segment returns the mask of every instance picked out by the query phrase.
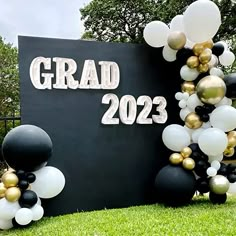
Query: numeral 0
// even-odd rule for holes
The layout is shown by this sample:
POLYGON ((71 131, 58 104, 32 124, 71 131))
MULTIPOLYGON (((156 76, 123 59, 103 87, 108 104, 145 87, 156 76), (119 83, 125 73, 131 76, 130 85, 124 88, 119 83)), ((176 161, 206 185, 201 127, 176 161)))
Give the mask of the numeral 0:
POLYGON ((167 119, 167 114, 166 107, 167 103, 165 98, 160 96, 155 97, 153 100, 148 96, 140 96, 136 101, 134 97, 130 95, 126 95, 121 98, 119 103, 118 97, 114 94, 105 94, 102 99, 102 104, 110 104, 109 108, 103 116, 101 123, 107 125, 115 125, 119 124, 119 118, 113 118, 119 107, 119 113, 120 119, 122 123, 128 125, 132 125, 136 121, 137 124, 144 124, 161 123, 165 123, 167 119), (156 110, 159 114, 152 115, 152 118, 148 118, 149 114, 151 113, 153 104, 157 105, 156 110), (137 115, 137 106, 144 106, 141 112, 137 115), (137 120, 136 117, 137 116, 137 120))

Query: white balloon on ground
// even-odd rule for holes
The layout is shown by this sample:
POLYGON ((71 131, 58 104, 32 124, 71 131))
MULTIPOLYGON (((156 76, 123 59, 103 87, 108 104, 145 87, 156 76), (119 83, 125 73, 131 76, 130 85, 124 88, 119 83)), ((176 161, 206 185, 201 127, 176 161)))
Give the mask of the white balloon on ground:
POLYGON ((232 99, 225 97, 218 103, 214 105, 216 106, 214 107, 218 107, 223 105, 227 105, 231 106, 232 104, 232 99))
POLYGON ((201 134, 205 129, 201 128, 199 128, 195 130, 194 131, 192 134, 192 140, 194 143, 198 143, 198 139, 201 134))
POLYGON ((215 160, 211 162, 211 167, 215 168, 217 171, 220 169, 221 165, 219 161, 215 160))
POLYGON ((217 170, 213 167, 209 167, 206 172, 208 176, 212 177, 215 176, 216 176, 217 172, 217 170))
POLYGON ((190 136, 183 126, 175 124, 174 124, 167 126, 164 130, 162 134, 162 140, 166 147, 173 151, 181 151, 184 147, 189 146, 190 142, 190 136))
POLYGON ((213 156, 221 155, 223 153, 227 146, 228 142, 227 135, 221 130, 217 128, 207 128, 209 129, 205 129, 201 134, 198 139, 199 149, 200 147, 201 151, 205 153, 206 155, 213 156))
POLYGON ((6 220, 10 220, 14 218, 16 213, 20 208, 20 206, 18 202, 10 202, 8 201, 4 198, 3 197, 0 201, 0 219, 6 220))
POLYGON ((209 74, 210 72, 210 76, 211 75, 217 76, 223 79, 224 78, 224 74, 222 70, 218 68, 214 67, 213 66, 210 70, 209 74))
POLYGON ((12 228, 13 227, 12 220, 6 220, 0 219, 0 229, 3 230, 7 230, 12 228))
POLYGON ((222 155, 224 154, 219 154, 221 155, 213 156, 208 156, 208 160, 210 163, 214 161, 218 161, 221 162, 222 161, 224 156, 222 155))
POLYGON ((27 225, 31 222, 33 218, 33 214, 31 210, 32 209, 26 208, 22 208, 20 209, 16 212, 15 219, 18 224, 23 225, 27 225))
POLYGON ((215 128, 221 129, 222 131, 227 132, 235 129, 236 127, 236 110, 234 107, 227 105, 223 105, 218 107, 211 113, 210 117, 210 121, 211 125, 215 128))
POLYGON ((187 101, 187 107, 192 110, 194 111, 197 106, 203 106, 203 104, 198 97, 197 94, 192 94, 187 101))
POLYGON ((199 73, 197 69, 192 69, 190 68, 186 65, 182 66, 182 67, 180 71, 180 75, 183 80, 188 81, 193 81, 198 77, 199 73))
POLYGON ((213 38, 214 36, 217 32, 221 24, 221 16, 220 11, 216 4, 214 2, 207 0, 200 0, 202 1, 197 1, 193 3, 188 7, 184 13, 183 21, 184 27, 184 32, 185 32, 188 39, 194 42, 200 43, 208 40, 209 39, 213 38))
POLYGON ((232 194, 236 194, 236 182, 234 183, 230 183, 229 189, 228 189, 227 193, 232 194))
POLYGON ((153 21, 149 23, 148 23, 144 29, 144 38, 147 43, 148 44, 153 47, 161 47, 167 44, 167 39, 170 32, 170 30, 168 26, 164 23, 160 21, 153 21))
POLYGON ((183 17, 183 15, 177 15, 171 20, 170 27, 170 31, 179 31, 184 32, 183 17))
POLYGON ((47 199, 48 198, 52 198, 58 195, 63 189, 65 185, 65 178, 62 172, 58 169, 54 167, 48 166, 46 166, 34 172, 36 178, 35 182, 32 183, 31 186, 32 191, 35 191, 38 196, 38 197, 47 199))
POLYGON ((163 57, 166 61, 171 62, 175 61, 176 59, 177 50, 175 50, 171 49, 168 45, 165 45, 162 51, 162 53, 163 57))
POLYGON ((193 111, 187 107, 180 110, 180 117, 184 122, 186 117, 186 116, 193 111))
POLYGON ((219 57, 220 64, 224 66, 231 66, 235 60, 235 56, 233 52, 226 50, 228 51, 223 51, 225 52, 221 55, 219 57))
POLYGON ((42 206, 36 204, 36 205, 31 208, 30 210, 32 211, 33 215, 32 219, 33 221, 37 221, 41 219, 42 218, 44 214, 44 210, 42 206))

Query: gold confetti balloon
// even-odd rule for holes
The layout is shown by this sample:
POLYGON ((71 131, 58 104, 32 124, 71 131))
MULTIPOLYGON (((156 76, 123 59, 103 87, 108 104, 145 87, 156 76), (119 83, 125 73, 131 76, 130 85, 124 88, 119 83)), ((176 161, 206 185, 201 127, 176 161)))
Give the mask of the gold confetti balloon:
POLYGON ((198 115, 194 112, 192 112, 188 114, 185 119, 185 125, 190 129, 197 129, 201 127, 203 123, 200 118, 199 115, 198 115))
POLYGON ((174 165, 178 165, 178 164, 182 163, 183 159, 183 156, 181 154, 177 153, 173 153, 173 155, 172 153, 169 159, 170 163, 174 165))

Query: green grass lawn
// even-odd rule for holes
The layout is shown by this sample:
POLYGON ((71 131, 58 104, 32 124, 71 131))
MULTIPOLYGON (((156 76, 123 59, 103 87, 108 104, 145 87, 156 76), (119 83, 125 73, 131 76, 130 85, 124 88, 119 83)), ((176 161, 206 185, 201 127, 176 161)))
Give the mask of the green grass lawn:
POLYGON ((210 235, 214 236, 219 235, 236 235, 236 197, 230 197, 224 205, 212 205, 206 197, 199 197, 193 201, 191 205, 179 208, 170 208, 160 205, 156 205, 133 207, 122 209, 117 209, 88 212, 76 213, 74 214, 48 218, 46 217, 25 229, 13 229, 9 231, 0 231, 0 235, 19 236, 23 235, 26 236, 59 236, 81 236, 85 235, 98 236, 103 236, 107 235, 116 236, 122 236, 129 235, 134 236, 175 235, 210 235))

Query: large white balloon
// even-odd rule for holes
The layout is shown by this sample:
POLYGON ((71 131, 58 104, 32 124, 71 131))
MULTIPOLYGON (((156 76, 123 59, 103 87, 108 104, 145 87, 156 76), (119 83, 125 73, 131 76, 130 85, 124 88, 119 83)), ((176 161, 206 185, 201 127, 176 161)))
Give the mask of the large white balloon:
POLYGON ((0 219, 0 229, 3 230, 7 230, 13 227, 12 220, 4 220, 0 219))
POLYGON ((210 118, 210 122, 213 127, 216 128, 223 130, 225 132, 227 132, 235 129, 236 127, 236 110, 234 107, 227 105, 223 105, 218 107, 211 113, 210 118))
POLYGON ((226 135, 222 130, 215 128, 208 128, 202 132, 198 139, 198 143, 201 150, 203 152, 207 155, 212 156, 216 156, 222 154, 226 148, 228 143, 228 140, 226 135))
POLYGON ((191 4, 184 13, 183 21, 184 27, 184 31, 188 39, 189 39, 194 42, 200 43, 201 42, 207 41, 209 39, 213 38, 214 36, 217 32, 221 24, 221 15, 219 9, 215 3, 211 1, 207 0, 200 0, 191 4))
POLYGON ((199 128, 195 130, 194 131, 192 134, 192 140, 194 143, 198 143, 198 139, 201 134, 205 129, 201 128, 199 128))
POLYGON ((175 61, 176 59, 177 50, 175 50, 171 49, 168 45, 165 45, 162 52, 163 57, 166 61, 171 62, 175 61))
POLYGON ((166 147, 173 151, 181 151, 182 149, 190 144, 190 136, 189 134, 183 126, 175 124, 173 124, 168 126, 164 129, 164 130, 162 134, 163 143, 164 143, 166 147))
POLYGON ((173 31, 177 31, 184 32, 183 17, 183 15, 176 15, 171 21, 170 25, 170 29, 173 33, 173 31))
POLYGON ((196 94, 192 94, 187 101, 187 106, 190 110, 194 111, 197 106, 203 106, 203 104, 200 100, 196 94))
POLYGON ((217 161, 221 162, 223 159, 223 154, 219 154, 221 155, 213 156, 208 156, 208 160, 211 164, 212 161, 217 161))
POLYGON ((144 38, 145 40, 150 46, 155 47, 161 47, 167 44, 167 39, 170 32, 170 30, 168 26, 164 23, 160 21, 153 21, 149 23, 148 23, 144 29, 144 38))
POLYGON ((31 210, 32 209, 26 208, 22 208, 20 209, 16 212, 15 219, 18 224, 23 225, 27 225, 31 222, 33 218, 33 214, 31 210))
POLYGON ((3 197, 0 201, 0 219, 6 220, 10 220, 14 218, 16 213, 20 208, 20 204, 19 206, 18 202, 10 202, 8 201, 4 198, 3 197))
POLYGON ((48 166, 46 166, 37 171, 33 172, 36 176, 36 181, 31 184, 31 189, 37 193, 38 197, 47 199, 48 198, 52 198, 58 195, 63 189, 65 185, 65 178, 62 172, 58 169, 54 167, 48 166))
POLYGON ((231 66, 235 60, 235 56, 233 52, 229 51, 224 51, 224 53, 223 54, 219 56, 219 60, 221 64, 221 65, 226 66, 231 66))
POLYGON ((198 77, 199 73, 197 69, 192 69, 190 68, 186 65, 182 66, 182 67, 180 71, 180 75, 183 80, 188 81, 192 81, 196 79, 198 77))

